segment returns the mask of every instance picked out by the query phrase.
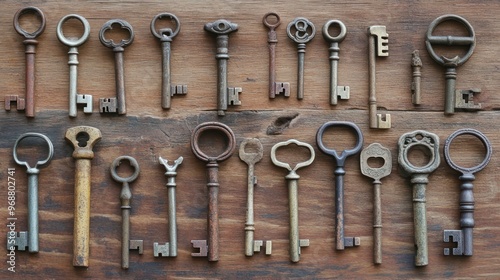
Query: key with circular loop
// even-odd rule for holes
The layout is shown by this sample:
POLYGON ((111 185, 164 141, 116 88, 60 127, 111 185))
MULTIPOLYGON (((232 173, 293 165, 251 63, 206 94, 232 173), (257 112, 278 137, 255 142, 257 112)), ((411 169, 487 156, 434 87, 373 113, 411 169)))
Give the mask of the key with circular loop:
POLYGON ((325 23, 322 30, 323 36, 326 41, 330 43, 329 52, 330 54, 329 58, 330 62, 330 105, 337 105, 338 98, 343 99, 349 99, 350 95, 350 90, 349 86, 339 86, 337 81, 338 79, 338 70, 339 52, 340 50, 339 45, 344 39, 347 33, 347 29, 343 22, 339 20, 330 20, 325 23), (340 31, 337 36, 332 36, 329 31, 330 27, 335 25, 339 26, 340 31))
POLYGON ((278 40, 276 29, 281 23, 280 15, 274 12, 269 12, 264 15, 262 20, 264 25, 269 29, 268 34, 269 63, 269 98, 273 99, 277 95, 282 95, 286 97, 290 97, 290 84, 287 82, 276 82, 276 47, 278 40), (273 21, 273 17, 275 20, 273 21))
POLYGON ((46 24, 46 19, 41 9, 38 8, 33 6, 23 8, 17 11, 15 15, 14 16, 14 22, 13 20, 14 27, 17 33, 18 33, 27 39, 34 39, 41 35, 44 31, 46 24), (32 32, 28 32, 27 30, 23 29, 20 23, 20 17, 23 15, 28 14, 30 13, 35 14, 39 19, 40 20, 40 24, 38 28, 34 31, 32 32))

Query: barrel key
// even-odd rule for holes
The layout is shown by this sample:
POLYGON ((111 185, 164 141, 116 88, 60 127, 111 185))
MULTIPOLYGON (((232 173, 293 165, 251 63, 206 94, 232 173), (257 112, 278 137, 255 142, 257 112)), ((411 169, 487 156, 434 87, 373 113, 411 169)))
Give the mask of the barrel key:
POLYGON ((350 86, 339 86, 337 81, 338 75, 338 70, 339 52, 340 50, 339 45, 344 39, 347 33, 347 29, 343 22, 336 20, 329 20, 323 27, 322 32, 324 37, 326 41, 330 43, 329 51, 330 53, 329 60, 330 58, 330 105, 337 105, 338 98, 343 99, 350 99, 350 86), (340 33, 335 37, 330 35, 329 30, 330 26, 334 25, 334 24, 338 25, 340 29, 340 33))

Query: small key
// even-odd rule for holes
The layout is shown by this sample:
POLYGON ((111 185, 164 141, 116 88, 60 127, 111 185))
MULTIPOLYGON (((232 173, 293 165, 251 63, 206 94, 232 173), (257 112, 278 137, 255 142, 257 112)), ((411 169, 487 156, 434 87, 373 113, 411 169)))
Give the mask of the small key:
POLYGON ((217 69, 218 67, 218 106, 217 108, 219 116, 224 116, 228 105, 241 105, 239 99, 239 95, 242 91, 241 87, 228 88, 227 75, 228 69, 227 65, 229 58, 228 50, 229 38, 229 34, 238 30, 238 25, 224 19, 220 19, 213 22, 205 24, 204 29, 208 32, 216 34, 217 50, 216 57, 218 64, 217 69))
POLYGON ((208 240, 191 240, 193 247, 199 249, 199 252, 190 254, 194 257, 204 257, 208 256, 209 261, 219 261, 219 235, 218 212, 218 193, 219 189, 218 174, 218 162, 221 162, 229 158, 233 153, 235 149, 235 137, 233 132, 227 125, 217 122, 206 122, 198 125, 194 130, 191 137, 191 148, 194 155, 201 160, 207 163, 206 163, 208 183, 207 181, 208 195, 208 223, 207 227, 208 235, 208 240), (206 154, 199 148, 199 143, 202 133, 208 133, 209 131, 222 133, 227 139, 227 147, 223 152, 216 156, 206 154))
POLYGON ((13 150, 13 157, 15 162, 19 165, 25 166, 27 168, 28 182, 28 232, 20 232, 15 236, 7 235, 7 249, 14 247, 21 251, 25 251, 27 245, 30 253, 37 253, 39 250, 39 245, 38 238, 39 232, 38 209, 38 174, 40 173, 40 169, 47 166, 52 159, 54 151, 53 144, 47 136, 39 133, 25 133, 20 136, 15 143, 13 150), (28 162, 19 160, 17 150, 20 143, 23 139, 36 137, 42 139, 47 143, 48 149, 48 156, 43 160, 38 160, 32 168, 28 162))
POLYGON ((386 129, 391 128, 391 115, 389 114, 382 115, 377 113, 376 94, 376 56, 380 56, 384 57, 389 56, 388 36, 385 26, 370 26, 368 30, 369 40, 369 85, 370 89, 369 100, 369 116, 370 128, 386 129))
POLYGON ((297 88, 297 97, 300 101, 304 96, 304 70, 305 58, 306 44, 314 38, 316 32, 315 25, 306 18, 298 17, 288 24, 287 29, 287 34, 290 39, 297 43, 298 57, 298 65, 297 88), (296 31, 293 33, 292 29, 296 31))
POLYGON ((160 13, 152 19, 150 28, 153 35, 160 40, 161 44, 162 52, 162 96, 161 100, 162 108, 167 109, 171 108, 171 97, 176 94, 181 95, 187 94, 187 85, 171 85, 170 65, 171 49, 171 43, 176 36, 179 32, 181 27, 179 19, 173 14, 169 13, 160 13), (163 18, 167 18, 173 21, 175 25, 175 31, 170 28, 164 28, 157 31, 155 25, 157 21, 163 18))
POLYGON ((463 174, 459 178, 462 183, 460 187, 461 191, 460 198, 460 222, 461 230, 444 230, 443 234, 444 242, 457 242, 457 248, 444 248, 444 255, 454 255, 473 256, 473 244, 474 212, 473 182, 475 179, 474 173, 478 172, 485 168, 491 159, 492 151, 491 143, 485 135, 477 130, 469 128, 466 128, 457 130, 446 139, 443 152, 446 161, 451 168, 463 174), (450 147, 453 140, 462 135, 471 135, 477 137, 482 143, 486 150, 486 154, 483 160, 479 165, 472 167, 462 167, 453 162, 450 155, 450 147))
POLYGON ((71 143, 75 150, 72 155, 75 160, 75 189, 74 193, 75 201, 74 219, 73 266, 79 266, 88 267, 89 263, 90 223, 90 211, 91 207, 90 203, 91 181, 91 161, 94 157, 93 147, 102 137, 99 129, 88 126, 77 126, 68 129, 65 134, 65 139, 71 143))
POLYGON ((169 165, 167 160, 160 157, 159 158, 160 163, 163 164, 166 169, 167 182, 166 186, 168 191, 168 214, 169 236, 170 243, 168 242, 160 246, 158 242, 154 242, 153 248, 154 250, 154 257, 159 257, 160 255, 163 257, 177 257, 177 230, 176 207, 176 177, 177 173, 176 170, 178 166, 182 163, 183 159, 182 156, 175 160, 173 165, 169 165))
POLYGON ((437 135, 423 130, 418 130, 401 135, 399 139, 398 144, 399 148, 398 161, 400 166, 405 173, 411 177, 410 181, 413 188, 413 206, 415 245, 416 251, 415 262, 415 266, 426 266, 428 262, 427 229, 426 216, 426 200, 425 193, 429 174, 433 172, 440 165, 439 146, 439 139, 437 135), (420 166, 413 165, 408 158, 409 151, 414 148, 425 148, 428 153, 430 160, 427 164, 420 166))
POLYGON ((308 166, 315 160, 315 153, 313 147, 307 143, 301 142, 294 139, 289 140, 284 142, 280 142, 274 145, 271 150, 271 159, 274 165, 287 169, 290 172, 285 177, 288 183, 289 199, 289 214, 290 218, 289 241, 289 250, 290 260, 297 263, 300 259, 301 247, 309 247, 309 239, 299 239, 298 207, 298 181, 300 177, 296 172, 299 168, 308 166), (311 156, 307 161, 298 163, 292 170, 291 166, 287 163, 281 162, 276 157, 276 150, 280 147, 286 146, 292 144, 299 146, 308 148, 311 156))
POLYGON ((373 179, 374 195, 374 203, 373 207, 374 217, 373 229, 374 247, 374 264, 382 264, 382 221, 381 198, 381 179, 391 174, 392 166, 392 158, 390 150, 377 143, 372 143, 367 148, 363 149, 360 155, 360 169, 363 175, 373 179), (384 162, 382 166, 375 168, 370 166, 368 162, 369 158, 381 158, 384 162))
POLYGON ((112 48, 115 55, 115 71, 116 93, 116 97, 112 98, 100 98, 100 113, 116 113, 120 115, 126 114, 126 102, 124 74, 124 61, 123 54, 126 47, 133 43, 134 38, 134 34, 132 26, 124 20, 118 19, 112 19, 105 23, 100 30, 99 34, 99 38, 102 44, 108 48, 112 48), (129 32, 129 38, 120 40, 122 41, 116 43, 111 39, 106 39, 105 34, 107 30, 112 30, 114 25, 118 25, 129 32))
POLYGON ((429 54, 438 64, 440 64, 446 68, 445 75, 446 80, 445 101, 445 105, 444 114, 449 115, 454 114, 455 109, 472 110, 472 111, 481 109, 481 103, 477 104, 473 103, 473 96, 481 91, 480 89, 460 90, 456 90, 457 68, 466 62, 472 55, 476 44, 475 33, 473 28, 466 19, 457 15, 447 14, 437 18, 430 24, 426 34, 426 47, 429 54), (446 21, 455 21, 461 23, 467 30, 469 34, 469 37, 455 36, 437 36, 432 34, 439 24, 446 21), (433 48, 432 44, 454 46, 452 45, 469 46, 467 53, 462 57, 456 56, 452 58, 436 54, 433 48))
POLYGON ((362 149, 363 143, 363 135, 358 126, 351 122, 337 121, 330 121, 322 125, 317 131, 316 140, 318 147, 324 154, 332 156, 335 159, 336 167, 334 171, 335 177, 335 184, 336 188, 335 191, 336 201, 335 205, 336 209, 336 224, 335 228, 336 236, 336 250, 343 250, 347 247, 360 246, 360 237, 345 237, 344 234, 344 176, 346 172, 344 168, 346 159, 350 156, 356 155, 362 149), (323 142, 323 135, 326 129, 332 127, 346 127, 351 129, 356 133, 357 141, 354 148, 345 150, 338 154, 336 150, 326 147, 323 142))
POLYGON ((338 98, 343 99, 350 99, 350 86, 338 86, 337 80, 338 76, 337 71, 338 73, 339 50, 340 52, 339 45, 344 39, 347 31, 346 27, 342 21, 336 20, 329 20, 323 27, 322 33, 326 41, 330 43, 330 49, 329 47, 330 55, 329 57, 330 61, 330 105, 337 105, 338 98), (340 29, 340 33, 335 38, 329 34, 329 28, 334 24, 338 25, 340 29))
POLYGON ((79 65, 78 56, 78 47, 84 44, 88 39, 90 32, 90 25, 84 17, 76 14, 70 14, 63 17, 59 22, 57 26, 57 37, 61 43, 69 47, 68 56, 69 54, 69 59, 68 64, 70 69, 69 72, 69 117, 77 117, 77 105, 81 104, 84 105, 83 109, 84 113, 92 113, 93 109, 93 102, 92 95, 84 94, 78 94, 77 86, 78 84, 78 63, 79 65), (71 19, 75 19, 81 22, 84 30, 83 35, 79 38, 69 38, 65 37, 62 27, 64 23, 71 19))
POLYGON ((412 96, 412 103, 415 105, 420 105, 421 103, 421 74, 422 62, 419 55, 419 51, 418 50, 414 50, 412 54, 412 59, 411 63, 412 69, 412 82, 411 86, 412 96))

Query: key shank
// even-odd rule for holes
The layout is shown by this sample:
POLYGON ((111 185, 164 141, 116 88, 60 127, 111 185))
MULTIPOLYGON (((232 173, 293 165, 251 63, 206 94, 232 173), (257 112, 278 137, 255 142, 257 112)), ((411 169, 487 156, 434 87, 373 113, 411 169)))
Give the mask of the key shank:
POLYGON ((256 179, 254 175, 254 164, 249 164, 247 174, 247 207, 245 227, 245 256, 253 256, 254 252, 254 233, 255 229, 254 216, 254 187, 256 183, 256 179))
POLYGON ((35 168, 27 171, 28 175, 28 247, 30 253, 35 253, 39 251, 39 243, 38 239, 39 231, 38 206, 38 178, 39 170, 35 168))
POLYGON ((428 265, 428 256, 427 233, 426 210, 426 195, 425 197, 427 183, 428 183, 428 174, 417 174, 411 177, 411 183, 413 187, 413 207, 414 227, 415 249, 416 247, 415 266, 424 266, 428 265))

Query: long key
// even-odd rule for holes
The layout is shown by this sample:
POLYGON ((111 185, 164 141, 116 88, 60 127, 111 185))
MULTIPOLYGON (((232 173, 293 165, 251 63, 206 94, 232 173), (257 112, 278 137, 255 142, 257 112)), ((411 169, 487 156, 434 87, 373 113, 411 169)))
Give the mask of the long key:
POLYGON ((163 257, 177 257, 177 230, 176 207, 176 177, 177 173, 176 170, 178 166, 182 163, 183 159, 182 156, 175 160, 173 165, 169 165, 167 160, 160 157, 159 158, 160 163, 163 164, 166 169, 167 182, 166 186, 168 191, 168 212, 169 238, 170 242, 167 242, 163 245, 159 245, 159 242, 154 242, 153 248, 154 250, 154 257, 159 257, 160 255, 163 257))
POLYGON ((84 113, 92 113, 93 109, 93 100, 92 95, 84 94, 78 94, 77 86, 78 84, 78 63, 79 65, 78 56, 78 47, 86 42, 90 33, 90 25, 84 17, 76 14, 70 14, 63 17, 59 22, 57 26, 57 37, 61 43, 69 47, 68 56, 69 54, 69 59, 68 63, 69 67, 69 117, 77 117, 77 105, 81 104, 84 105, 83 109, 84 113), (81 22, 83 26, 83 35, 79 38, 66 38, 63 31, 63 24, 70 19, 75 19, 81 22))
POLYGON ((487 137, 477 130, 469 128, 466 128, 457 130, 446 139, 443 152, 446 161, 451 168, 463 174, 459 178, 461 182, 460 207, 460 224, 461 230, 444 230, 443 235, 444 242, 456 242, 457 247, 452 249, 448 248, 444 248, 444 255, 454 255, 473 256, 473 229, 475 224, 473 215, 474 211, 473 182, 475 178, 474 174, 485 168, 491 159, 492 149, 491 144, 487 137), (472 167, 462 167, 453 162, 450 155, 450 148, 452 141, 462 135, 471 135, 477 137, 482 143, 486 151, 486 154, 482 162, 476 166, 472 167))
POLYGON ((392 168, 392 158, 390 150, 377 143, 372 143, 367 148, 363 149, 360 155, 360 169, 363 175, 373 179, 374 195, 374 200, 373 209, 374 215, 373 224, 374 264, 382 264, 382 224, 381 189, 381 178, 390 175, 392 168), (368 162, 370 158, 381 158, 384 162, 382 166, 378 167, 371 167, 368 162))
POLYGON ((415 49, 412 53, 412 59, 411 63, 412 71, 412 82, 411 86, 412 96, 412 103, 415 105, 420 105, 421 103, 421 74, 422 62, 419 55, 419 51, 415 49))
POLYGON ((45 28, 46 20, 44 14, 39 8, 31 6, 18 10, 14 17, 14 27, 17 32, 25 38, 23 42, 25 46, 26 66, 25 78, 26 88, 25 97, 23 98, 17 95, 9 95, 5 96, 5 110, 9 111, 11 108, 11 103, 15 102, 17 111, 25 110, 25 115, 28 117, 35 117, 34 104, 35 78, 35 63, 36 45, 38 44, 37 37, 42 34, 45 28), (21 16, 28 13, 34 13, 40 20, 40 26, 33 32, 28 32, 21 27, 19 20, 21 16))
POLYGON ((113 161, 110 168, 110 172, 113 179, 117 182, 122 183, 122 187, 120 195, 122 214, 122 269, 129 269, 129 252, 131 249, 138 250, 139 254, 143 254, 143 240, 130 240, 130 214, 132 194, 130 190, 129 183, 135 181, 139 175, 140 169, 138 164, 134 157, 127 156, 120 156, 113 161), (118 175, 117 170, 123 160, 127 160, 132 168, 134 169, 134 173, 127 177, 122 177, 118 175))
POLYGON ((347 247, 360 246, 360 237, 344 237, 344 176, 346 172, 344 168, 346 159, 350 156, 355 155, 362 149, 363 143, 363 135, 358 126, 351 122, 335 121, 330 121, 322 125, 317 131, 316 140, 318 147, 324 154, 332 156, 335 159, 336 167, 334 172, 335 176, 336 216, 335 230, 336 236, 336 250, 343 250, 347 247), (352 129, 357 137, 357 141, 355 145, 352 149, 347 149, 343 151, 339 155, 335 149, 331 149, 325 146, 323 142, 323 134, 329 127, 346 127, 352 129))
POLYGON ((377 113, 376 94, 376 57, 379 56, 384 57, 389 56, 388 36, 385 26, 370 26, 368 30, 369 38, 369 112, 369 116, 370 128, 387 129, 391 127, 391 115, 389 114, 382 115, 377 113))
POLYGON ((440 165, 439 146, 439 139, 437 135, 423 130, 417 130, 402 135, 399 139, 398 144, 399 148, 398 161, 400 166, 405 173, 411 177, 410 181, 413 188, 413 205, 414 227, 414 233, 416 253, 415 260, 415 266, 426 266, 428 262, 427 229, 426 216, 426 202, 425 193, 429 174, 433 172, 440 165), (429 163, 421 166, 416 166, 412 164, 408 158, 409 151, 414 148, 425 148, 428 152, 430 159, 429 163))
POLYGON ((297 17, 287 25, 287 34, 290 39, 297 43, 298 59, 298 65, 297 88, 297 97, 300 101, 304 96, 304 70, 305 58, 306 44, 314 38, 316 32, 315 25, 306 18, 301 17, 297 17))
POLYGON ((75 160, 75 185, 74 198, 75 205, 74 216, 73 266, 79 266, 88 267, 89 263, 90 223, 90 210, 91 174, 91 161, 94 157, 93 147, 102 137, 99 129, 88 126, 77 126, 68 129, 65 134, 65 139, 71 143, 74 148, 73 157, 75 160))
POLYGON ((289 239, 289 250, 290 260, 297 263, 300 259, 301 247, 309 247, 309 239, 300 239, 299 236, 298 207, 298 181, 300 177, 296 172, 299 168, 308 166, 315 160, 315 153, 313 147, 307 143, 301 142, 294 139, 289 140, 284 142, 280 142, 274 145, 271 150, 271 159, 274 165, 287 169, 290 172, 285 177, 288 183, 289 199, 289 216, 290 220, 289 239), (295 144, 298 146, 306 147, 310 152, 310 157, 307 161, 298 163, 293 169, 288 163, 280 162, 276 157, 276 150, 280 147, 286 146, 291 144, 295 144))
POLYGON ((204 29, 208 32, 216 34, 217 50, 216 56, 218 67, 218 83, 218 104, 217 108, 219 116, 224 116, 227 109, 228 105, 242 105, 239 99, 239 95, 242 91, 242 87, 236 87, 228 88, 227 75, 228 69, 227 65, 229 58, 228 50, 229 38, 229 34, 238 30, 238 25, 224 19, 220 19, 213 22, 205 24, 204 29))
POLYGON ((12 237, 11 233, 7 235, 7 250, 14 250, 10 247, 17 247, 18 250, 25 251, 27 245, 30 253, 37 253, 39 249, 38 235, 39 231, 38 210, 38 175, 40 172, 40 168, 46 167, 49 163, 53 156, 54 151, 52 143, 48 137, 39 133, 25 133, 20 136, 15 143, 13 151, 13 157, 16 163, 27 168, 26 172, 28 176, 28 232, 21 232, 12 237), (19 145, 23 139, 37 137, 42 139, 47 143, 48 149, 48 156, 43 160, 38 160, 32 168, 28 162, 19 160, 17 150, 19 145))
POLYGON ((274 12, 270 12, 265 14, 263 18, 263 24, 269 29, 268 36, 269 60, 269 98, 275 98, 275 96, 281 94, 286 97, 290 97, 290 84, 287 82, 276 82, 276 46, 278 42, 277 34, 275 30, 281 23, 280 16, 274 12), (272 21, 273 16, 275 18, 275 22, 272 21))
POLYGON ((126 102, 124 74, 124 62, 123 53, 126 47, 133 43, 134 38, 134 34, 132 26, 124 20, 118 19, 112 19, 105 23, 100 30, 99 34, 99 38, 102 44, 107 47, 112 49, 115 55, 115 71, 116 93, 116 97, 112 98, 100 98, 100 113, 116 113, 120 115, 126 114, 126 102), (122 39, 120 42, 116 43, 111 39, 106 39, 105 35, 106 31, 113 29, 113 25, 118 25, 129 32, 129 39, 122 39))
POLYGON ((339 52, 340 50, 339 45, 344 39, 346 35, 347 30, 345 25, 341 21, 337 20, 329 20, 323 27, 322 33, 326 41, 330 43, 330 49, 329 47, 330 57, 329 55, 330 63, 330 105, 337 105, 338 101, 338 98, 343 99, 350 99, 350 86, 339 86, 337 82, 338 74, 338 70, 339 52), (338 25, 340 29, 340 33, 336 37, 331 36, 329 32, 329 28, 334 24, 338 25))
POLYGON ((153 35, 160 40, 162 51, 162 90, 161 105, 163 109, 169 109, 171 106, 171 97, 175 95, 183 95, 187 94, 187 85, 171 85, 171 72, 170 67, 171 47, 171 43, 179 32, 181 27, 179 19, 174 14, 168 13, 160 13, 152 19, 150 28, 153 35), (157 21, 163 18, 169 18, 175 23, 175 31, 170 28, 164 28, 157 31, 155 26, 157 21))
POLYGON ((209 261, 219 261, 219 234, 218 211, 218 193, 219 189, 218 174, 218 163, 227 159, 232 155, 235 149, 235 136, 232 130, 227 125, 217 122, 206 122, 198 125, 194 130, 191 137, 191 148, 194 155, 201 160, 207 163, 206 163, 208 183, 207 181, 208 195, 208 223, 207 227, 208 235, 208 240, 190 240, 194 248, 199 249, 199 252, 190 254, 194 257, 204 257, 208 256, 209 261), (199 142, 202 134, 210 132, 209 131, 222 133, 227 139, 227 148, 217 156, 209 156, 199 148, 199 142))

